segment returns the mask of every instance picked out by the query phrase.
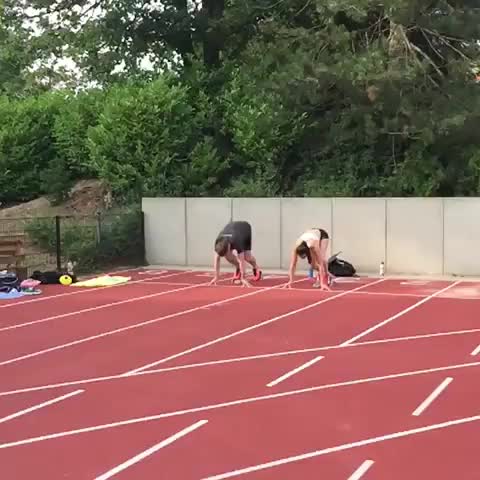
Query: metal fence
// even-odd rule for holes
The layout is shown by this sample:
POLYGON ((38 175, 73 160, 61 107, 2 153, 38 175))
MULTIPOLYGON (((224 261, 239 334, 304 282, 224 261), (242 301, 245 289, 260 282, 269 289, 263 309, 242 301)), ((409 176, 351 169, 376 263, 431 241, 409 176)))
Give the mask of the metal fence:
MULTIPOLYGON (((34 271, 65 270, 68 262, 73 262, 76 273, 91 272, 119 266, 137 266, 145 264, 144 228, 143 212, 138 211, 129 211, 125 212, 85 216, 66 216, 0 219, 0 244, 14 238, 21 240, 24 254, 20 264, 24 274, 30 275, 34 271)), ((0 269, 4 266, 0 258, 0 269)))

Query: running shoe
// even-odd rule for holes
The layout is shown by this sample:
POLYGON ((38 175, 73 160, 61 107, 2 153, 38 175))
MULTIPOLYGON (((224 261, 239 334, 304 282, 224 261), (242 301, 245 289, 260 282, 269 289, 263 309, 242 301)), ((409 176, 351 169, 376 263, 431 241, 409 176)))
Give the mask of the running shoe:
POLYGON ((262 277, 262 271, 258 269, 254 268, 253 271, 254 278, 252 279, 255 281, 259 281, 262 277))

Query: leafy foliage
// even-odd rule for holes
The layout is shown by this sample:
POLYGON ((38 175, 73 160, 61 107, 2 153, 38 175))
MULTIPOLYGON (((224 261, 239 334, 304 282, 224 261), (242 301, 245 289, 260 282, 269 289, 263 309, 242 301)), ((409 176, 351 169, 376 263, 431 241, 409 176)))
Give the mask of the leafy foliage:
POLYGON ((478 195, 480 191, 479 85, 474 78, 480 65, 480 0, 459 1, 374 0, 283 0, 279 3, 266 0, 204 0, 201 4, 184 0, 61 0, 9 0, 4 15, 10 28, 0 30, 0 59, 8 58, 11 66, 0 79, 0 91, 10 98, 0 100, 0 115, 7 120, 0 127, 0 168, 7 172, 0 180, 0 200, 19 201, 47 191, 61 199, 75 179, 97 176, 110 184, 117 198, 126 201, 145 195, 225 195, 238 196, 309 195, 388 196, 478 195), (48 55, 69 54, 77 63, 78 73, 69 78, 45 68, 48 55), (71 87, 60 94, 32 92, 26 65, 41 62, 36 75, 48 91, 59 77, 71 87), (26 55, 11 47, 22 43, 27 35, 33 46, 26 55), (28 18, 39 31, 33 36, 20 20, 28 18), (96 81, 95 89, 84 81, 96 81))
POLYGON ((39 97, 30 97, 26 99, 17 101, 0 98, 0 117, 2 121, 0 125, 0 202, 24 201, 32 199, 37 195, 46 192, 47 187, 42 178, 42 173, 47 167, 51 159, 56 157, 55 140, 53 134, 53 127, 61 98, 54 94, 46 94, 39 97))
POLYGON ((211 141, 207 137, 201 138, 202 121, 201 112, 197 112, 193 105, 194 101, 187 88, 163 77, 145 86, 131 85, 113 88, 107 96, 98 125, 90 129, 88 135, 88 145, 90 152, 90 164, 100 177, 112 185, 114 193, 121 194, 135 188, 138 195, 173 195, 184 192, 188 189, 195 189, 195 182, 201 186, 204 182, 215 183, 221 168, 211 141))

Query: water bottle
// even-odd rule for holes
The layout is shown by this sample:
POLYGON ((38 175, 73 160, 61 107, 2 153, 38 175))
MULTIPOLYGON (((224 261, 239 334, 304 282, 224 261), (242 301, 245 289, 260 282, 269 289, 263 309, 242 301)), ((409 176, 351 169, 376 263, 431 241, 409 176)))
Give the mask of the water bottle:
POLYGON ((310 278, 314 278, 314 270, 311 266, 308 271, 308 277, 310 278))
POLYGON ((385 272, 385 265, 383 261, 380 263, 379 272, 380 276, 384 276, 385 272))
POLYGON ((69 275, 73 275, 74 273, 74 265, 72 261, 68 261, 67 264, 67 272, 69 275))

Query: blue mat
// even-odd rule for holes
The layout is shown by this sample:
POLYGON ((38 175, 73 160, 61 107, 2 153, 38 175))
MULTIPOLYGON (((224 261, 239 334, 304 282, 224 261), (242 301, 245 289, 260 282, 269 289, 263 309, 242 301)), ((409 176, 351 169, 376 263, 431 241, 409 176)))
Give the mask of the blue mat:
POLYGON ((14 289, 8 293, 4 293, 0 292, 0 300, 14 299, 22 297, 25 295, 24 293, 20 291, 20 292, 14 289))

